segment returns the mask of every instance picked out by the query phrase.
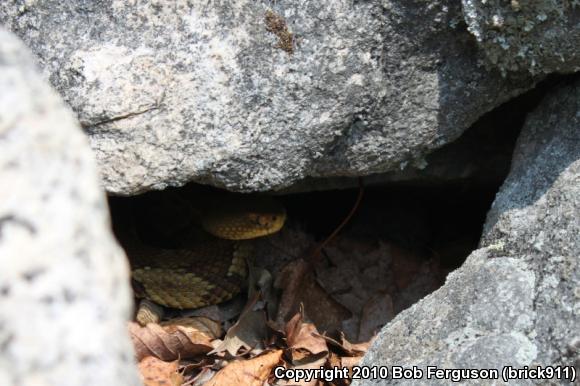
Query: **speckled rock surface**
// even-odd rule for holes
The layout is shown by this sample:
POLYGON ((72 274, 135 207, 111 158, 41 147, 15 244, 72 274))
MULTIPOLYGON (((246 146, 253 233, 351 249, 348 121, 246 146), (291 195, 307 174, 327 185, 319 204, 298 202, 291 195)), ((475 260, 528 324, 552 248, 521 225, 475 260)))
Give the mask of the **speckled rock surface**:
POLYGON ((580 70, 580 3, 576 0, 553 1, 539 0, 513 0, 509 1, 493 0, 462 0, 463 7, 469 31, 474 35, 486 53, 488 63, 506 73, 528 71, 533 74, 557 72, 570 73, 580 70))
POLYGON ((139 385, 133 359, 132 347, 126 334, 126 320, 129 316, 131 301, 129 290, 128 270, 123 254, 112 237, 104 195, 100 187, 96 165, 87 142, 72 114, 53 90, 42 80, 33 64, 32 56, 12 34, 0 28, 0 187, 0 312, 0 386, 47 385, 77 386, 82 385, 139 385))
POLYGON ((538 348, 537 363, 553 363, 575 363, 580 369, 580 79, 571 86, 562 88, 558 93, 549 97, 529 118, 518 144, 509 178, 505 182, 488 216, 482 240, 482 246, 494 247, 503 244, 502 251, 493 252, 495 256, 523 256, 523 260, 534 269, 536 277, 533 297, 536 316, 533 327, 529 334, 535 333, 534 341, 538 348))
POLYGON ((455 139, 481 115, 535 84, 531 79, 505 80, 497 70, 485 70, 473 36, 465 28, 460 3, 448 0, 298 1, 217 1, 208 6, 205 2, 84 1, 44 1, 7 1, 0 3, 0 22, 22 37, 38 56, 48 78, 78 114, 100 161, 105 188, 114 194, 127 194, 195 181, 239 191, 259 191, 285 188, 306 177, 363 175, 422 166, 425 154, 455 139), (287 44, 291 32, 294 44, 287 44))
MULTIPOLYGON (((488 216, 480 249, 471 254, 463 266, 451 274, 443 287, 401 314, 385 327, 363 361, 363 365, 437 366, 443 368, 501 368, 505 366, 563 365, 580 367, 580 82, 561 88, 546 99, 529 118, 518 141, 510 174, 500 191, 488 216)), ((418 385, 448 385, 450 380, 425 380, 405 381, 388 379, 355 382, 356 385, 393 384, 418 385)), ((518 380, 517 385, 547 384, 544 381, 518 380)), ((471 384, 487 385, 504 383, 473 379, 471 384)), ((555 384, 569 384, 562 380, 555 384)))

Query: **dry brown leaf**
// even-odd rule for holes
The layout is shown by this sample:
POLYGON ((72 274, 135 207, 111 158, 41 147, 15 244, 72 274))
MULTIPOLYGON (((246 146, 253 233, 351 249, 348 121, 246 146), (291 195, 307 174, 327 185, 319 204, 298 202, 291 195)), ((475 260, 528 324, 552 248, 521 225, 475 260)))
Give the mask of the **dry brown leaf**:
POLYGON ((344 367, 348 368, 348 371, 349 377, 352 377, 352 369, 359 364, 362 359, 362 355, 357 357, 344 357, 340 358, 340 366, 338 367, 344 368, 344 367))
POLYGON ((376 336, 368 341, 354 344, 349 342, 346 338, 342 332, 341 335, 341 342, 338 341, 327 336, 319 335, 322 338, 333 347, 336 349, 332 351, 336 351, 338 350, 340 354, 350 357, 356 357, 363 356, 371 345, 373 341, 376 336))
POLYGON ((184 376, 191 374, 212 365, 214 361, 213 359, 207 356, 203 356, 199 362, 193 362, 185 360, 180 360, 180 372, 184 374, 184 376))
POLYGON ((277 322, 282 323, 287 320, 300 311, 301 303, 304 308, 304 312, 314 323, 320 330, 332 333, 340 329, 342 321, 351 317, 351 313, 342 305, 333 298, 318 284, 313 271, 311 265, 302 259, 297 259, 285 266, 278 276, 276 283, 277 288, 283 289, 277 316, 277 322))
POLYGON ((246 350, 250 350, 261 344, 266 338, 267 327, 265 313, 263 310, 253 311, 250 306, 242 314, 239 319, 228 331, 223 341, 220 345, 210 352, 210 354, 221 353, 226 351, 232 356, 236 356, 240 348, 244 348, 246 350))
MULTIPOLYGON (((284 386, 321 386, 324 384, 322 380, 318 378, 315 378, 308 381, 305 379, 293 380, 295 379, 282 380, 278 381, 275 385, 284 386)), ((296 366, 289 366, 288 368, 294 369, 307 370, 313 369, 316 370, 321 369, 319 368, 324 367, 327 361, 327 356, 320 358, 305 364, 301 364, 296 366)))
POLYGON ((142 327, 135 323, 129 323, 129 332, 135 348, 136 354, 138 360, 150 355, 168 361, 180 358, 188 358, 207 353, 212 350, 211 341, 217 338, 221 333, 221 328, 218 323, 207 318, 201 317, 187 318, 176 319, 170 323, 162 325, 150 323, 146 327, 142 327))
POLYGON ((203 368, 199 374, 189 381, 187 383, 188 386, 201 386, 206 384, 217 372, 209 368, 203 368))
POLYGON ((340 369, 347 368, 348 374, 348 379, 338 378, 334 379, 331 385, 339 386, 343 386, 350 385, 352 381, 352 371, 353 367, 358 365, 362 359, 362 356, 348 357, 341 357, 334 353, 330 353, 328 360, 327 368, 336 368, 340 369))
POLYGON ((183 382, 183 376, 177 372, 178 368, 178 361, 170 362, 166 362, 152 356, 148 356, 139 362, 139 370, 142 377, 143 384, 146 386, 181 386, 183 382))
POLYGON ((274 278, 268 270, 250 265, 249 268, 249 281, 248 298, 253 299, 253 298, 260 299, 265 303, 265 310, 266 308, 268 318, 274 318, 278 305, 278 296, 273 286, 274 278))
POLYGON ((205 383, 205 386, 221 386, 225 385, 246 386, 262 386, 268 377, 273 367, 279 363, 282 355, 282 350, 276 350, 254 358, 249 360, 241 360, 232 362, 216 374, 209 382, 205 383))
POLYGON ((353 354, 348 356, 360 356, 364 355, 371 345, 376 337, 376 335, 372 337, 367 341, 354 344, 348 341, 342 333, 341 338, 342 342, 342 346, 347 350, 353 354))
POLYGON ((299 303, 296 298, 301 294, 301 284, 311 267, 304 259, 298 259, 290 262, 282 268, 277 276, 274 286, 279 289, 283 289, 283 293, 280 300, 277 319, 282 321, 287 320, 299 310, 296 303, 299 303))
MULTIPOLYGON (((328 359, 327 368, 339 368, 339 369, 343 367, 342 358, 334 353, 329 353, 328 359)), ((351 379, 348 378, 346 379, 339 377, 328 383, 327 384, 334 386, 345 386, 351 384, 351 379)), ((348 376, 350 377, 352 376, 349 372, 348 376)))
POLYGON ((286 334, 288 346, 293 364, 304 363, 305 360, 315 360, 325 356, 328 352, 328 347, 324 338, 319 335, 315 326, 311 323, 307 323, 303 321, 303 315, 299 312, 286 324, 286 334))

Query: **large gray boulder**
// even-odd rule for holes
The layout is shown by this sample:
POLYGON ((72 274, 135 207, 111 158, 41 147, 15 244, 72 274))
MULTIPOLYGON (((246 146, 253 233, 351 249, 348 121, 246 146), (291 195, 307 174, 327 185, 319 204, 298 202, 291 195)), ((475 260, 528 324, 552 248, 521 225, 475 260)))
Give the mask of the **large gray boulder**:
MULTIPOLYGON (((449 275, 444 286, 398 316, 385 327, 363 361, 363 365, 435 367, 454 369, 501 369, 505 366, 576 366, 576 372, 580 366, 580 80, 573 85, 561 88, 548 97, 529 117, 517 144, 510 174, 498 194, 487 219, 480 249, 472 253, 462 267, 449 275)), ((448 385, 449 379, 429 380, 424 378, 416 381, 386 380, 370 380, 354 383, 358 385, 384 384, 448 385)), ((515 380, 518 385, 546 384, 545 380, 515 380)), ((472 380, 470 384, 504 384, 487 380, 472 380)), ((563 380, 555 380, 555 384, 568 384, 563 380)))
POLYGON ((460 2, 448 0, 298 1, 221 1, 130 2, 106 0, 44 1, 0 4, 0 21, 25 40, 36 54, 48 78, 77 113, 97 155, 106 189, 114 194, 128 194, 182 184, 191 180, 240 191, 259 191, 285 188, 306 177, 355 176, 424 166, 424 155, 455 139, 481 115, 535 84, 531 79, 512 81, 502 78, 499 71, 489 70, 478 64, 484 60, 465 25, 460 2))
POLYGON ((127 262, 111 233, 105 197, 100 186, 96 164, 87 141, 73 115, 57 95, 37 74, 32 57, 15 36, 0 28, 0 314, 0 386, 47 385, 77 386, 82 385, 139 385, 126 328, 131 305, 127 262))
POLYGON ((529 71, 533 74, 558 72, 569 73, 580 70, 580 3, 576 0, 553 1, 531 0, 462 0, 463 7, 469 31, 474 35, 486 54, 488 64, 498 68, 505 74, 529 71))

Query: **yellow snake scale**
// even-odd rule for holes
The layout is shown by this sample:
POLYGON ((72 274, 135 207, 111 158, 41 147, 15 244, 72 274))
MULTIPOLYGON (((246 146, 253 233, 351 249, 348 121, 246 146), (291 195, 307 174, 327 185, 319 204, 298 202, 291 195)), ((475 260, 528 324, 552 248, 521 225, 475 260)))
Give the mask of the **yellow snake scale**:
POLYGON ((137 296, 150 300, 160 305, 177 309, 197 308, 222 302, 230 299, 238 293, 245 283, 247 274, 246 259, 250 258, 252 253, 252 239, 272 234, 280 230, 284 223, 286 215, 284 208, 270 197, 234 196, 236 198, 219 199, 215 205, 201 206, 197 220, 197 229, 191 233, 186 247, 175 249, 165 249, 148 245, 134 236, 120 238, 131 263, 132 277, 137 296))

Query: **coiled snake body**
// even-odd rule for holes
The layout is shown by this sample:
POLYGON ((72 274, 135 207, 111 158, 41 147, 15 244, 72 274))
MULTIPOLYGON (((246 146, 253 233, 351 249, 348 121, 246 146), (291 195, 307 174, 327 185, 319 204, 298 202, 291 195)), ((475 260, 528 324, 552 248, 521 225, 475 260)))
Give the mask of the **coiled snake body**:
POLYGON ((176 249, 160 248, 146 244, 134 236, 120 238, 131 262, 132 278, 137 295, 163 306, 180 309, 197 308, 222 302, 231 298, 239 293, 245 282, 247 272, 246 261, 252 254, 252 239, 272 234, 281 229, 285 221, 286 216, 284 208, 270 197, 255 197, 242 195, 213 200, 213 204, 204 205, 196 213, 196 225, 188 232, 186 245, 176 249))

